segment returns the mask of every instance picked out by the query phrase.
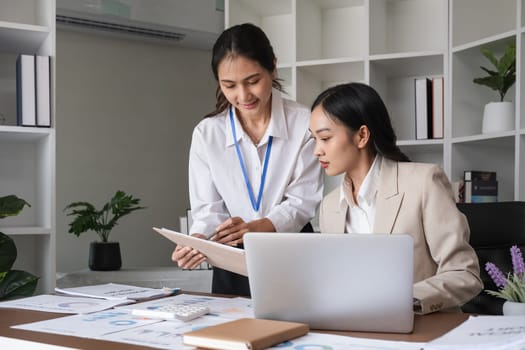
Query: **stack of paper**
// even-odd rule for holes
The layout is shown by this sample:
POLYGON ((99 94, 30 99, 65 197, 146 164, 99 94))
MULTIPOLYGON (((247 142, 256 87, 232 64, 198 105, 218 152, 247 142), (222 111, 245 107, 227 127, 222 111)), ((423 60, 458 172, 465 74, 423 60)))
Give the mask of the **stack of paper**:
POLYGON ((11 308, 31 310, 47 312, 73 314, 86 314, 109 309, 122 305, 135 302, 130 300, 109 300, 72 296, 47 295, 40 295, 0 302, 0 308, 11 308))
POLYGON ((173 292, 179 290, 167 289, 158 289, 111 283, 97 285, 68 288, 55 288, 56 293, 74 296, 78 296, 111 300, 127 300, 138 301, 162 297, 173 294, 173 292))
POLYGON ((465 350, 472 349, 481 350, 485 349, 498 350, 521 350, 525 348, 525 316, 471 316, 467 321, 444 335, 430 342, 424 346, 424 350, 434 350, 457 349, 465 350))

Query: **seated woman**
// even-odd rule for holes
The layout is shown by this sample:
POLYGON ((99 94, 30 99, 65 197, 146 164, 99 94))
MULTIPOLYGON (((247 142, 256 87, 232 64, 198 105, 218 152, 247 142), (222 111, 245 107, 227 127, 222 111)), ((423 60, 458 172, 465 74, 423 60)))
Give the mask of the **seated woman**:
POLYGON ((483 286, 479 276, 479 263, 474 250, 469 244, 469 227, 466 218, 456 207, 450 183, 442 169, 436 165, 411 162, 396 145, 396 137, 385 105, 375 90, 367 85, 359 83, 348 83, 329 88, 320 94, 313 104, 310 120, 310 130, 317 143, 314 152, 328 176, 345 174, 341 186, 330 193, 323 199, 320 210, 320 228, 322 233, 372 233, 411 234, 414 242, 414 311, 424 314, 444 309, 457 309, 480 292, 483 286))

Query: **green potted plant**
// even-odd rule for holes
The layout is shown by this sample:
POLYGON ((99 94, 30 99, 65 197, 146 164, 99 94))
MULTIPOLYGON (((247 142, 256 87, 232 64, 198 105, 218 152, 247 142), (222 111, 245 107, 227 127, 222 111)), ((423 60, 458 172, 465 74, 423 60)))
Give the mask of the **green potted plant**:
MULTIPOLYGON (((12 267, 17 257, 17 250, 16 245, 12 238, 1 232, 0 233, 0 300, 2 300, 33 295, 39 278, 25 271, 17 270, 13 270, 12 267)), ((18 215, 26 205, 31 206, 26 201, 14 195, 0 197, 0 219, 18 215)))
POLYGON ((490 49, 483 47, 481 50, 482 54, 488 59, 493 66, 493 70, 482 66, 480 68, 488 74, 488 76, 473 79, 473 82, 480 85, 486 86, 493 90, 497 91, 499 95, 499 101, 487 103, 484 108, 482 127, 482 133, 489 133, 514 129, 514 107, 512 103, 508 101, 504 101, 505 96, 516 80, 516 49, 515 44, 510 44, 506 47, 502 56, 498 59, 490 49))
POLYGON ((99 241, 94 241, 90 243, 89 258, 89 269, 94 270, 103 271, 116 270, 120 269, 122 265, 119 242, 115 242, 109 241, 109 236, 112 230, 117 224, 119 219, 129 214, 134 211, 146 208, 138 205, 141 200, 119 190, 115 194, 102 208, 98 210, 91 203, 85 202, 74 202, 66 206, 64 211, 69 211, 66 215, 74 217, 72 221, 69 225, 69 232, 77 236, 88 231, 93 231, 99 236, 99 241))

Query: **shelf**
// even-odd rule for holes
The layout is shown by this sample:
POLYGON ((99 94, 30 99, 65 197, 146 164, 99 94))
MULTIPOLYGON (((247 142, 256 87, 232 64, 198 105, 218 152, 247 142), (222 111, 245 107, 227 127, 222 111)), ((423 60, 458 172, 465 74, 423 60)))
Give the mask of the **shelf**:
POLYGON ((498 180, 498 201, 514 200, 515 168, 515 137, 501 137, 499 138, 473 140, 469 142, 455 143, 452 144, 452 174, 451 179, 456 180, 462 178, 464 170, 477 170, 496 171, 498 180), (491 162, 486 162, 488 158, 491 162))
POLYGON ((29 142, 37 142, 49 136, 54 134, 54 129, 48 128, 27 127, 17 126, 10 126, 0 125, 0 143, 6 142, 13 143, 20 142, 24 143, 29 142))
POLYGON ((14 236, 29 235, 39 236, 42 235, 48 235, 52 234, 52 230, 50 228, 42 227, 4 227, 0 226, 0 232, 4 233, 5 234, 14 236))
POLYGON ((0 47, 0 53, 32 54, 37 53, 50 32, 48 27, 33 25, 4 22, 0 21, 0 41, 2 44, 0 47))
MULTIPOLYGON (((0 219, 0 231, 10 236, 15 242, 18 253, 14 268, 30 272, 40 277, 37 287, 36 293, 50 293, 54 290, 56 272, 55 221, 56 208, 55 161, 54 107, 51 113, 52 128, 25 127, 17 126, 16 58, 22 54, 55 56, 55 14, 56 4, 55 0, 1 0, 0 5, 0 113, 2 117, 0 124, 0 196, 14 195, 27 201, 31 206, 25 206, 19 215, 0 219)), ((51 85, 50 95, 52 106, 54 106, 54 66, 51 71, 51 85)))
POLYGON ((367 45, 366 41, 367 23, 366 7, 363 0, 304 0, 296 2, 296 33, 297 39, 296 43, 297 61, 304 61, 358 56, 359 57, 366 55, 367 45))
POLYGON ((516 93, 516 98, 519 98, 520 103, 519 106, 519 124, 515 127, 521 127, 523 131, 525 128, 525 72, 524 68, 525 60, 525 34, 523 33, 518 36, 521 41, 521 45, 517 46, 517 50, 516 54, 518 58, 517 60, 518 68, 516 76, 518 84, 521 88, 517 94, 516 93))
POLYGON ((415 77, 424 76, 442 76, 444 72, 444 63, 446 58, 443 52, 426 52, 424 53, 411 53, 391 55, 376 55, 370 57, 370 64, 371 70, 375 70, 383 76, 390 77, 402 77, 411 76, 415 77))
MULTIPOLYGON (((239 17, 240 10, 231 10, 239 24, 255 18, 274 36, 280 32, 285 32, 286 44, 281 37, 274 39, 284 52, 287 59, 284 63, 279 55, 279 75, 284 77, 287 90, 300 102, 309 106, 322 90, 339 83, 356 81, 369 84, 377 90, 386 105, 398 140, 397 145, 414 161, 440 164, 452 181, 461 178, 464 170, 494 168, 500 181, 499 200, 525 200, 525 99, 525 31, 525 0, 327 0, 288 0, 279 5, 272 1, 269 6, 255 4, 256 0, 232 0, 230 4, 244 3, 244 15, 239 17), (517 54, 517 82, 506 94, 505 101, 514 101, 516 107, 515 130, 482 135, 481 130, 484 106, 488 103, 499 100, 498 92, 474 83, 473 79, 487 75, 479 66, 490 68, 491 64, 480 51, 483 46, 491 49, 499 58, 509 43, 514 43, 519 50, 517 54), (444 139, 415 140, 415 106, 414 79, 424 77, 444 77, 444 139), (282 21, 269 18, 278 16, 282 21), (270 23, 277 24, 270 28, 270 23)), ((335 186, 332 177, 324 183, 335 186)))
POLYGON ((473 48, 477 48, 478 50, 483 46, 494 46, 494 43, 505 41, 513 40, 516 34, 516 31, 511 31, 492 36, 480 39, 476 41, 466 43, 462 45, 456 46, 452 48, 452 52, 455 53, 468 50, 473 48))
POLYGON ((418 147, 425 148, 429 149, 437 147, 442 147, 444 140, 442 139, 427 139, 425 140, 399 140, 395 143, 401 147, 418 147))
POLYGON ((315 66, 326 65, 339 64, 359 62, 363 62, 365 59, 364 55, 363 57, 345 57, 325 59, 307 60, 299 61, 295 64, 299 67, 306 66, 315 66))
POLYGON ((456 137, 451 140, 451 144, 472 143, 476 143, 486 141, 493 141, 498 142, 495 140, 501 139, 510 138, 514 137, 515 133, 514 131, 504 131, 502 132, 486 134, 482 134, 460 137, 456 137))
POLYGON ((52 209, 52 200, 54 196, 51 192, 54 187, 52 178, 54 162, 53 130, 47 129, 13 127, 1 126, 0 131, 0 157, 2 164, 0 168, 1 195, 7 195, 14 194, 30 203, 32 207, 26 207, 19 215, 2 219, 1 225, 11 227, 25 226, 50 227, 52 219, 51 215, 52 209))
POLYGON ((370 2, 370 51, 371 55, 380 54, 421 51, 444 51, 447 46, 447 26, 446 21, 448 8, 447 1, 437 0, 375 0, 370 2))
MULTIPOLYGON (((490 68, 492 65, 483 55, 480 51, 481 46, 475 45, 452 54, 452 137, 458 137, 476 135, 481 133, 484 106, 489 102, 495 101, 499 101, 499 96, 497 92, 483 86, 474 83, 472 79, 488 75, 479 67, 482 66, 490 68)), ((504 36, 495 41, 485 42, 482 46, 491 49, 497 57, 501 56, 506 46, 517 41, 515 36, 508 37, 504 36)), ((516 101, 516 84, 507 93, 505 100, 516 101)))
POLYGON ((302 103, 308 106, 312 104, 319 92, 330 86, 349 81, 364 81, 364 61, 350 62, 333 64, 306 65, 297 67, 297 100, 302 103))
POLYGON ((295 57, 294 52, 294 33, 292 13, 292 4, 291 0, 271 0, 262 2, 254 0, 230 0, 228 7, 225 12, 227 13, 226 22, 227 27, 237 24, 249 22, 261 27, 270 40, 276 56, 280 64, 293 62, 295 57))
POLYGON ((452 47, 459 46, 485 38, 514 30, 516 27, 516 17, 517 9, 515 0, 452 0, 451 5, 452 21, 452 47))
POLYGON ((413 141, 409 142, 403 141, 396 142, 403 152, 409 157, 411 161, 416 162, 424 162, 437 164, 444 168, 444 145, 443 140, 439 139, 440 140, 435 140, 413 141))
POLYGON ((370 61, 370 83, 378 92, 387 106, 394 129, 399 140, 415 140, 416 130, 414 79, 422 77, 427 77, 444 76, 445 55, 441 54, 431 54, 423 56, 418 56, 404 55, 401 57, 384 57, 370 61))

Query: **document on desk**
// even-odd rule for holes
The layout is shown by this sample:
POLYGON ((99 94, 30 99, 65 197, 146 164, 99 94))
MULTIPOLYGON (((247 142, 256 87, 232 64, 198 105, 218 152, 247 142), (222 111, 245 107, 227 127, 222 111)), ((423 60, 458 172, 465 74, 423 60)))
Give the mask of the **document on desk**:
POLYGON ((67 316, 46 320, 12 326, 12 328, 40 332, 67 335, 88 338, 98 338, 108 334, 125 330, 157 323, 162 321, 131 315, 131 311, 127 310, 107 310, 85 315, 75 315, 67 316))
POLYGON ((317 333, 311 332, 306 335, 269 348, 267 350, 303 349, 309 349, 352 350, 421 350, 425 343, 370 339, 368 338, 352 337, 340 335, 317 333))
POLYGON ((111 300, 97 299, 82 297, 71 296, 51 295, 44 294, 35 296, 0 302, 0 308, 11 308, 31 310, 47 312, 73 314, 86 314, 113 308, 113 307, 134 302, 130 300, 111 300))
POLYGON ((227 245, 208 240, 198 238, 174 231, 164 228, 156 228, 152 228, 161 235, 177 244, 191 247, 198 250, 207 257, 208 262, 212 265, 244 276, 248 276, 244 250, 227 245))
POLYGON ((525 349, 525 316, 471 316, 469 319, 444 335, 428 343, 424 347, 425 350, 433 350, 462 349, 460 350, 475 349, 508 350, 514 349, 518 350, 525 349))
POLYGON ((137 301, 144 300, 166 296, 173 294, 174 290, 172 289, 160 289, 113 283, 105 283, 107 284, 94 285, 66 288, 55 288, 55 291, 60 294, 74 296, 97 298, 109 300, 126 300, 137 301))

